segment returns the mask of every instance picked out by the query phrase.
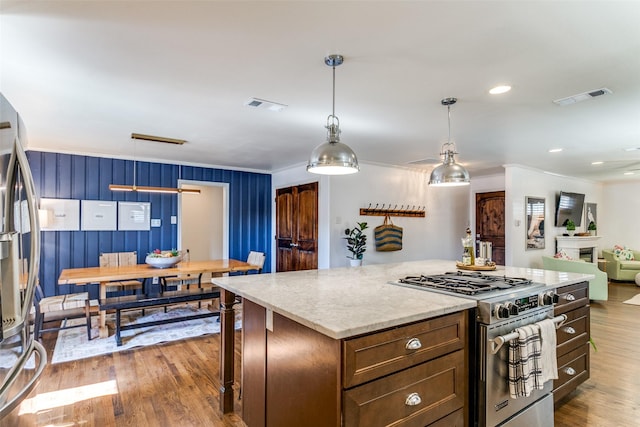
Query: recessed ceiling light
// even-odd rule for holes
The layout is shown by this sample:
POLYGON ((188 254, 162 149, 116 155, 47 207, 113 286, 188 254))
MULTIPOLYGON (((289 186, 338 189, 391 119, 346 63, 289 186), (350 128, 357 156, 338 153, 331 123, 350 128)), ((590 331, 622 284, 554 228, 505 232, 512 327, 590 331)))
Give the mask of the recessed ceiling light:
POLYGON ((629 147, 631 148, 626 148, 625 151, 635 151, 640 150, 640 147, 629 147))
POLYGON ((492 94, 502 94, 507 92, 511 90, 511 86, 507 85, 500 85, 490 89, 489 93, 492 94))
POLYGON ((634 175, 634 172, 628 171, 630 172, 624 172, 624 175, 634 175))
POLYGON ((549 149, 548 152, 551 153, 555 153, 563 151, 563 149, 561 148, 552 148, 554 149, 549 149))
POLYGON ((590 164, 594 165, 600 165, 604 163, 603 161, 595 161, 590 164))

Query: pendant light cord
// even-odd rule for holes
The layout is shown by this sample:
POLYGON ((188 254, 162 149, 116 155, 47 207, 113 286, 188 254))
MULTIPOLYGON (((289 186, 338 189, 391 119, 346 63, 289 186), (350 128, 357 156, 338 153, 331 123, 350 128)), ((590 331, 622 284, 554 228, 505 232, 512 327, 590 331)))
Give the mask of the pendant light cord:
MULTIPOLYGON (((333 97, 332 110, 332 114, 333 118, 335 119, 335 65, 331 68, 333 68, 333 97)), ((334 122, 336 121, 334 119, 334 122)))
POLYGON ((137 143, 134 139, 134 155, 133 174, 133 186, 135 189, 136 185, 136 179, 137 159, 137 143))
POLYGON ((448 110, 448 144, 451 144, 450 131, 451 127, 450 120, 450 105, 447 106, 448 110))

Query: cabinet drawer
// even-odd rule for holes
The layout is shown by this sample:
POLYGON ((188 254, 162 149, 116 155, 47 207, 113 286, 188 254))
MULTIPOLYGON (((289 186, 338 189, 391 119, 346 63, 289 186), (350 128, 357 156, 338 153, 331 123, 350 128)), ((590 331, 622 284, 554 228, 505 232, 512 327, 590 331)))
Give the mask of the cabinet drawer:
POLYGON ((441 419, 429 425, 428 427, 465 427, 464 417, 464 413, 463 409, 460 409, 452 413, 441 419))
POLYGON ((554 403, 563 397, 572 391, 580 384, 589 378, 589 344, 587 343, 564 355, 558 358, 558 379, 553 382, 554 403))
POLYGON ((352 427, 358 426, 369 427, 392 425, 398 427, 422 427, 439 420, 464 406, 466 391, 465 381, 468 375, 465 371, 465 352, 460 350, 455 352, 421 364, 397 373, 345 391, 343 404, 344 414, 344 425, 352 427), (420 402, 410 406, 407 400, 411 395, 419 397, 420 402))
POLYGON ((581 345, 585 344, 589 340, 590 325, 589 308, 591 307, 586 306, 567 313, 567 320, 562 326, 557 329, 557 353, 558 357, 581 345))
POLYGON ((588 282, 581 282, 581 283, 570 285, 560 287, 556 289, 559 299, 558 303, 554 306, 554 312, 556 316, 562 313, 565 313, 576 308, 588 305, 589 301, 588 296, 588 282))
POLYGON ((463 311, 369 335, 343 341, 343 388, 349 388, 412 366, 465 347, 466 333, 467 311, 463 311))

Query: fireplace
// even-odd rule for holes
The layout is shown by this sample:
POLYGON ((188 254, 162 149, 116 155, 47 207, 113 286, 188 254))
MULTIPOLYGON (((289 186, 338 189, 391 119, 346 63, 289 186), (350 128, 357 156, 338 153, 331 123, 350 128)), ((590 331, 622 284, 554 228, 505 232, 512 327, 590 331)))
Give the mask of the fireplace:
POLYGON ((587 262, 595 263, 597 259, 597 253, 595 254, 593 253, 597 251, 595 247, 590 247, 588 248, 580 248, 579 251, 579 259, 585 260, 587 262))
POLYGON ((598 236, 574 236, 570 237, 566 236, 556 236, 556 245, 557 251, 564 250, 567 255, 574 259, 583 259, 588 262, 597 263, 597 246, 598 240, 602 237, 598 236))

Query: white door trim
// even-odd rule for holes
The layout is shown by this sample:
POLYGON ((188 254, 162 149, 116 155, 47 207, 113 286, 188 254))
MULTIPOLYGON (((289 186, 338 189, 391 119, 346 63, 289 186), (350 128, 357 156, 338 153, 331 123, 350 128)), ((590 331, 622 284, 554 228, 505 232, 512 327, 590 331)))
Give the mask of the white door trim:
MULTIPOLYGON (((223 226, 223 258, 229 258, 229 190, 230 186, 229 183, 205 181, 201 181, 178 179, 178 188, 180 188, 184 185, 207 186, 211 186, 222 187, 223 193, 223 204, 222 208, 223 226)), ((178 205, 177 238, 179 250, 181 245, 182 225, 182 197, 198 197, 198 194, 186 194, 178 193, 178 205)))

